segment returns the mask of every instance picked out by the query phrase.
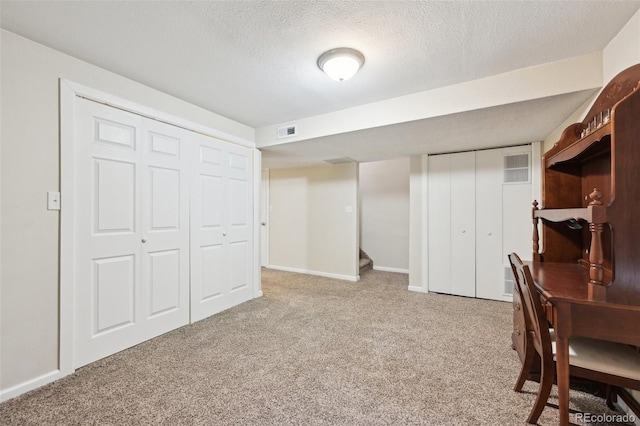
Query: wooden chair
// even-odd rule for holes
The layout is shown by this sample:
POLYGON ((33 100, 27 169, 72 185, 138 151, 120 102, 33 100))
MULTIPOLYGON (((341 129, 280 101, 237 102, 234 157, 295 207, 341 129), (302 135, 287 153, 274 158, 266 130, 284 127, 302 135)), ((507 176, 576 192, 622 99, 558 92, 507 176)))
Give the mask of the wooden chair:
MULTIPOLYGON (((533 368, 542 367, 540 357, 533 345, 533 329, 529 315, 525 315, 524 297, 521 292, 522 280, 521 275, 517 270, 516 265, 520 260, 516 253, 513 258, 510 254, 509 259, 515 282, 514 290, 518 295, 521 302, 518 309, 514 309, 514 315, 518 316, 519 324, 525 324, 524 337, 524 351, 525 355, 522 361, 522 367, 513 390, 520 393, 525 382, 532 377, 533 368)), ((540 381, 539 368, 534 375, 536 381, 540 381)))
MULTIPOLYGON (((555 343, 538 293, 528 266, 523 264, 517 254, 513 253, 508 256, 514 273, 516 288, 520 293, 527 336, 525 347, 526 355, 514 390, 520 391, 538 359, 540 363, 540 383, 536 400, 527 420, 528 423, 536 423, 546 404, 555 378, 555 343)), ((595 381, 612 386, 640 390, 640 354, 628 345, 579 337, 572 337, 569 343, 570 375, 595 381)))

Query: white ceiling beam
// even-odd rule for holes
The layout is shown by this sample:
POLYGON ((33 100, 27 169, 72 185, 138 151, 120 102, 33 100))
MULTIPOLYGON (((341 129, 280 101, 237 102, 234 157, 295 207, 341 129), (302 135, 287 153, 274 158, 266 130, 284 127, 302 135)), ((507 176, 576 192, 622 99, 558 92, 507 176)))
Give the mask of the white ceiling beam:
POLYGON ((603 86, 603 72, 602 51, 585 55, 521 69, 459 84, 407 95, 334 112, 301 119, 288 123, 281 123, 256 129, 256 143, 259 148, 278 145, 332 135, 458 113, 543 98, 597 88, 603 86), (297 131, 295 136, 284 139, 276 139, 277 128, 289 124, 296 124, 297 131))

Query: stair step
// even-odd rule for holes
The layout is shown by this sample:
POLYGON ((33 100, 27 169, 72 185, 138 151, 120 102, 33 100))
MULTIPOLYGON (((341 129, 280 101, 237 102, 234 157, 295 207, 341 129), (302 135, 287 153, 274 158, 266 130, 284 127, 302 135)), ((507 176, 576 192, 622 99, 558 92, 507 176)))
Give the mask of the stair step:
POLYGON ((369 259, 362 258, 359 260, 359 264, 360 268, 362 268, 370 264, 371 262, 371 260, 369 259))

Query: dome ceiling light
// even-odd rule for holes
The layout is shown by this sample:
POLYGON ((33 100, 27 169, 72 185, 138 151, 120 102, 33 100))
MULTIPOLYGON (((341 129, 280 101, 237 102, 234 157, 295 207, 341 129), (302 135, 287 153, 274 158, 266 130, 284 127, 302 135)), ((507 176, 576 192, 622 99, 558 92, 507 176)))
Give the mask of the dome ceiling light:
POLYGON ((319 68, 331 78, 338 81, 345 81, 352 77, 360 68, 364 63, 364 57, 362 53, 352 48, 341 47, 339 48, 332 49, 322 54, 318 59, 317 63, 319 68))

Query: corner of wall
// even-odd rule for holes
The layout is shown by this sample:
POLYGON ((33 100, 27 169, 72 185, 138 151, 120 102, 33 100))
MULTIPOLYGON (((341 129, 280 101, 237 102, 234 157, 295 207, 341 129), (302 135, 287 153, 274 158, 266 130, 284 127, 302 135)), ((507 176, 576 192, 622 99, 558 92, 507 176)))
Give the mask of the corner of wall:
POLYGON ((426 207, 427 197, 427 187, 426 183, 427 175, 427 154, 415 155, 410 158, 410 217, 409 224, 410 228, 409 235, 409 291, 428 292, 427 273, 427 245, 426 207))

